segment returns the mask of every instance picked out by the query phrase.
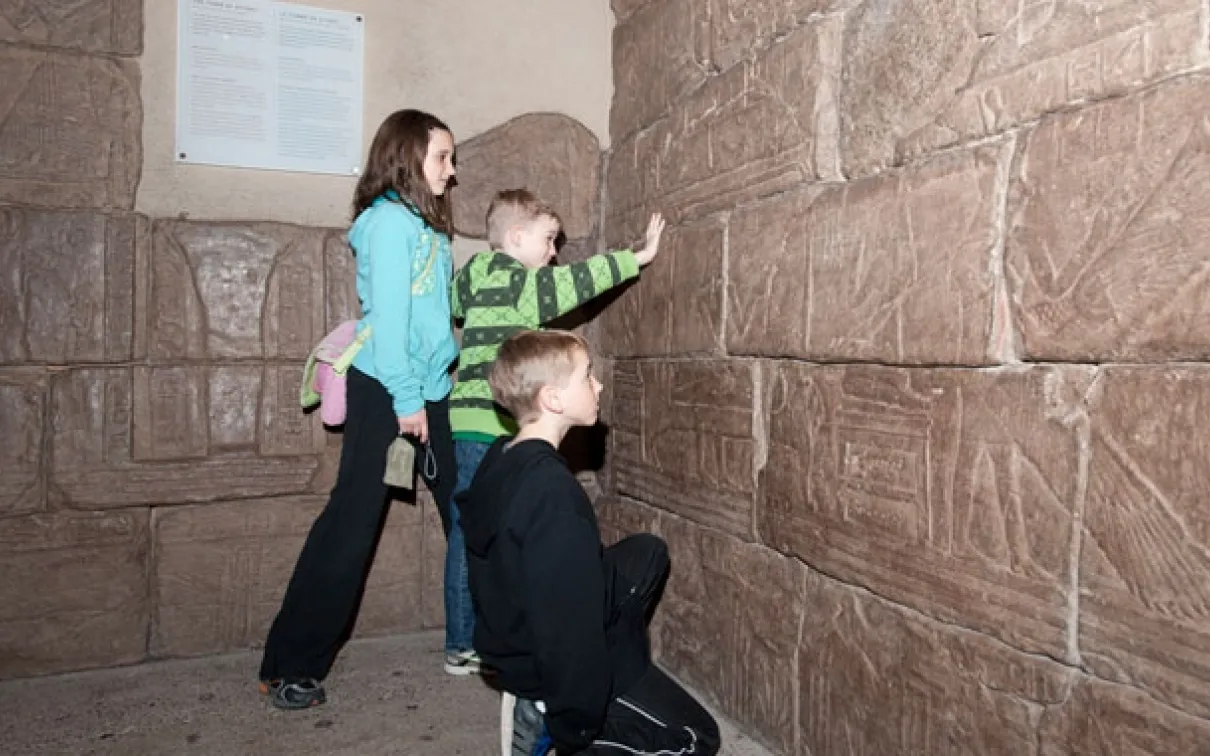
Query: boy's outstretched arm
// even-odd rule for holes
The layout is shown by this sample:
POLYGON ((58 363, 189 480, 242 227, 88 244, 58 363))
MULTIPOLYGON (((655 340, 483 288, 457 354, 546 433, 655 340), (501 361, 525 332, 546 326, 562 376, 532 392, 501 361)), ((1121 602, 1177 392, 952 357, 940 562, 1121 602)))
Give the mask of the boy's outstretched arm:
POLYGON ((620 250, 595 255, 582 262, 546 267, 527 271, 525 282, 518 299, 517 306, 532 321, 542 325, 564 315, 603 293, 639 275, 640 269, 650 263, 658 253, 660 241, 665 225, 663 218, 657 213, 652 216, 645 235, 645 246, 640 251, 620 250))
POLYGON ((598 533, 590 522, 574 512, 568 497, 584 496, 569 486, 566 491, 552 491, 535 504, 534 517, 525 534, 523 572, 526 611, 534 641, 536 658, 551 735, 560 753, 565 747, 574 753, 590 745, 603 726, 606 710, 612 695, 612 678, 605 632, 604 602, 605 590, 598 533))

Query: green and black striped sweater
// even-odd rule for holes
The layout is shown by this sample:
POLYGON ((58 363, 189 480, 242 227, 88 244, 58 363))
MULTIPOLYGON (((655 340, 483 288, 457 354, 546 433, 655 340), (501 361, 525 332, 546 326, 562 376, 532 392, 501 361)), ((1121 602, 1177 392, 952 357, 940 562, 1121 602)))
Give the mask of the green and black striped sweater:
POLYGON ((451 308, 454 318, 464 320, 457 382, 450 396, 450 421, 454 439, 491 443, 496 438, 518 432, 515 421, 493 402, 487 377, 501 345, 510 335, 522 330, 536 329, 639 274, 639 266, 632 251, 624 250, 595 255, 584 262, 530 269, 506 254, 490 251, 477 254, 453 278, 451 296, 451 308))

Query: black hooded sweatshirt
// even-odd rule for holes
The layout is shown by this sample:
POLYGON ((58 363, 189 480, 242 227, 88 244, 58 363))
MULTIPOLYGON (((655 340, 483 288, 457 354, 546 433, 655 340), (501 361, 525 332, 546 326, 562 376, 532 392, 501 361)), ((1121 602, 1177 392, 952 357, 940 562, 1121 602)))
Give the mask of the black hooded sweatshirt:
POLYGON ((510 438, 499 439, 492 445, 481 464, 469 490, 458 498, 459 514, 466 541, 470 588, 475 609, 474 647, 488 665, 495 669, 502 688, 519 696, 544 702, 551 734, 559 753, 576 752, 589 746, 602 727, 609 701, 628 690, 651 662, 644 629, 614 617, 615 595, 620 601, 629 587, 602 557, 603 550, 593 505, 559 453, 545 440, 524 440, 505 450, 510 438))

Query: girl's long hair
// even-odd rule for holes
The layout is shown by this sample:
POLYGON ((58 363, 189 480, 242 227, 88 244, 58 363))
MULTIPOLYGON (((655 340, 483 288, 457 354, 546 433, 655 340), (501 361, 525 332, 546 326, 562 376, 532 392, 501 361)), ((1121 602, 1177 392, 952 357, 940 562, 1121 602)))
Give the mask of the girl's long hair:
POLYGON ((354 220, 380 196, 393 188, 404 202, 432 228, 453 238, 452 209, 448 188, 442 196, 435 196, 430 189, 424 175, 424 164, 431 132, 435 130, 450 132, 448 126, 434 115, 419 110, 405 109, 394 112, 383 121, 373 139, 365 167, 356 187, 352 208, 354 220))

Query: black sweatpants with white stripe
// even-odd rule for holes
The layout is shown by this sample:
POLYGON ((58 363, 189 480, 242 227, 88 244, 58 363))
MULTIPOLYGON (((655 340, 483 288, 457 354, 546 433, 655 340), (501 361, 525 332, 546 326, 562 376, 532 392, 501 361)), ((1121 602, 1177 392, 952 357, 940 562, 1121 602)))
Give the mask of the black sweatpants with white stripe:
MULTIPOLYGON (((629 689, 610 703, 602 731, 590 747, 580 753, 589 756, 714 756, 721 745, 716 721, 688 692, 655 665, 649 663, 646 669, 629 689)), ((633 590, 627 592, 634 603, 630 606, 617 606, 614 611, 633 613, 634 621, 645 623, 650 618, 669 568, 666 546, 662 540, 648 533, 629 537, 605 549, 603 558, 614 565, 618 573, 633 583, 633 590)))
POLYGON ((602 732, 589 748, 581 753, 593 756, 647 755, 672 756, 714 756, 720 748, 720 738, 716 721, 688 692, 653 664, 638 682, 625 694, 613 700, 607 710, 605 723, 602 732))

